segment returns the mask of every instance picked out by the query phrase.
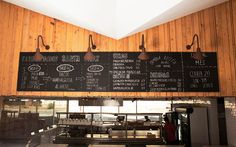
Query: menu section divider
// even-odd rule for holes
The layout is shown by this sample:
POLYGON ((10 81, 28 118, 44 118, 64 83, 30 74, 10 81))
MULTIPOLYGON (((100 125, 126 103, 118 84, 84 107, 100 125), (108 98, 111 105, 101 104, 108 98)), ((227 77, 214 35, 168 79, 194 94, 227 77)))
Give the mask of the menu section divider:
POLYGON ((204 53, 205 59, 198 62, 192 58, 191 59, 192 53, 188 52, 147 52, 150 56, 150 60, 146 61, 142 61, 137 58, 140 53, 138 52, 95 52, 94 54, 96 57, 95 61, 84 61, 83 57, 86 52, 42 52, 43 60, 39 62, 35 62, 33 59, 34 52, 21 52, 20 54, 17 90, 20 91, 63 91, 114 92, 218 92, 219 88, 217 62, 217 54, 214 52, 210 52, 204 53))

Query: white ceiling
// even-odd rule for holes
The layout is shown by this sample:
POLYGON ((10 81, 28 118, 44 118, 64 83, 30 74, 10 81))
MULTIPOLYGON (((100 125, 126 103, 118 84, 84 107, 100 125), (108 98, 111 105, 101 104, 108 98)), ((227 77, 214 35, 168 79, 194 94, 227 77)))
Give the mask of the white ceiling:
POLYGON ((138 32, 142 31, 146 29, 181 17, 198 11, 218 4, 228 0, 42 0, 3 0, 14 4, 31 10, 66 22, 82 27, 87 29, 107 36, 116 39, 120 39, 138 32))

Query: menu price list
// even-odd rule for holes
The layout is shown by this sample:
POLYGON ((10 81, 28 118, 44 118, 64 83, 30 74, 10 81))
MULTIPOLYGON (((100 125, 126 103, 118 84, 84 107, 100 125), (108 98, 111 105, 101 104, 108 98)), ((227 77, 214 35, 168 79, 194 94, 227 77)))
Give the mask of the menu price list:
POLYGON ((40 62, 33 61, 33 57, 34 53, 30 52, 22 52, 20 55, 20 59, 17 90, 20 91, 91 91, 104 92, 108 91, 119 92, 178 92, 193 91, 197 92, 204 91, 212 92, 219 91, 216 53, 206 53, 203 61, 196 61, 191 57, 193 53, 179 52, 149 52, 150 60, 146 61, 142 61, 137 58, 139 54, 138 52, 112 52, 94 53, 96 57, 95 61, 84 61, 83 57, 85 53, 77 52, 57 52, 43 53, 43 60, 40 62))
POLYGON ((184 78, 184 91, 203 92, 208 92, 210 91, 215 92, 219 91, 218 78, 217 59, 216 61, 217 57, 216 53, 205 53, 204 56, 204 60, 192 60, 192 53, 187 53, 189 54, 184 53, 186 54, 183 54, 184 78))
POLYGON ((112 61, 112 71, 111 69, 112 74, 111 77, 112 81, 111 83, 112 91, 146 91, 147 88, 146 85, 147 72, 145 66, 146 63, 141 61, 137 59, 138 54, 122 53, 113 53, 111 61, 112 61))
POLYGON ((149 91, 158 92, 180 92, 183 90, 182 85, 183 85, 182 81, 183 76, 182 75, 182 69, 183 71, 182 62, 181 53, 157 52, 150 54, 151 59, 150 60, 147 67, 149 72, 149 91))

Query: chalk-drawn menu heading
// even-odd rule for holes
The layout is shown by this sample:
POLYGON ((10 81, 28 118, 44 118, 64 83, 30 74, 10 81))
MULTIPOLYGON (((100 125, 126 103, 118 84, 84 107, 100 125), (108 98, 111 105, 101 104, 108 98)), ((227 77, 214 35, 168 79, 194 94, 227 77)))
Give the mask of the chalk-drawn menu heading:
POLYGON ((216 53, 205 53, 205 59, 201 61, 196 61, 191 57, 193 53, 181 52, 149 52, 150 60, 146 61, 142 61, 137 58, 139 54, 138 52, 108 52, 94 53, 96 57, 96 61, 88 62, 84 61, 83 57, 85 53, 77 52, 57 52, 43 53, 43 60, 40 62, 33 61, 33 57, 34 53, 30 52, 22 52, 20 55, 20 59, 17 90, 20 91, 79 91, 114 92, 215 92, 219 91, 217 61, 216 53))

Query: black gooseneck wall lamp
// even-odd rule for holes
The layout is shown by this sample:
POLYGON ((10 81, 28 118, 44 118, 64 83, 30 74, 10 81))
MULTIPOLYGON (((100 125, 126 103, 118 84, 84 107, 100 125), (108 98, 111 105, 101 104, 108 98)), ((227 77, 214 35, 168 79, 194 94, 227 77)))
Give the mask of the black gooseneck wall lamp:
POLYGON ((186 45, 187 50, 190 50, 194 43, 196 37, 197 41, 197 47, 196 52, 193 53, 192 58, 196 60, 203 60, 204 58, 203 52, 202 54, 200 47, 199 46, 199 38, 197 34, 194 34, 192 41, 193 42, 189 45, 186 45))
POLYGON ((36 51, 33 57, 33 60, 38 62, 41 61, 42 61, 43 57, 43 56, 40 52, 39 43, 41 42, 39 42, 41 38, 42 45, 46 48, 44 49, 49 50, 50 48, 50 46, 49 45, 45 45, 42 35, 38 35, 37 40, 37 46, 36 51))
POLYGON ((146 49, 144 43, 144 36, 142 33, 142 41, 140 46, 139 47, 140 51, 141 50, 143 51, 139 54, 138 59, 143 60, 148 60, 149 58, 149 56, 147 52, 146 53, 146 49))
POLYGON ((95 57, 92 52, 91 49, 96 49, 96 45, 93 44, 93 41, 91 33, 89 36, 88 45, 88 49, 84 57, 84 60, 87 61, 94 61, 95 59, 95 57))

